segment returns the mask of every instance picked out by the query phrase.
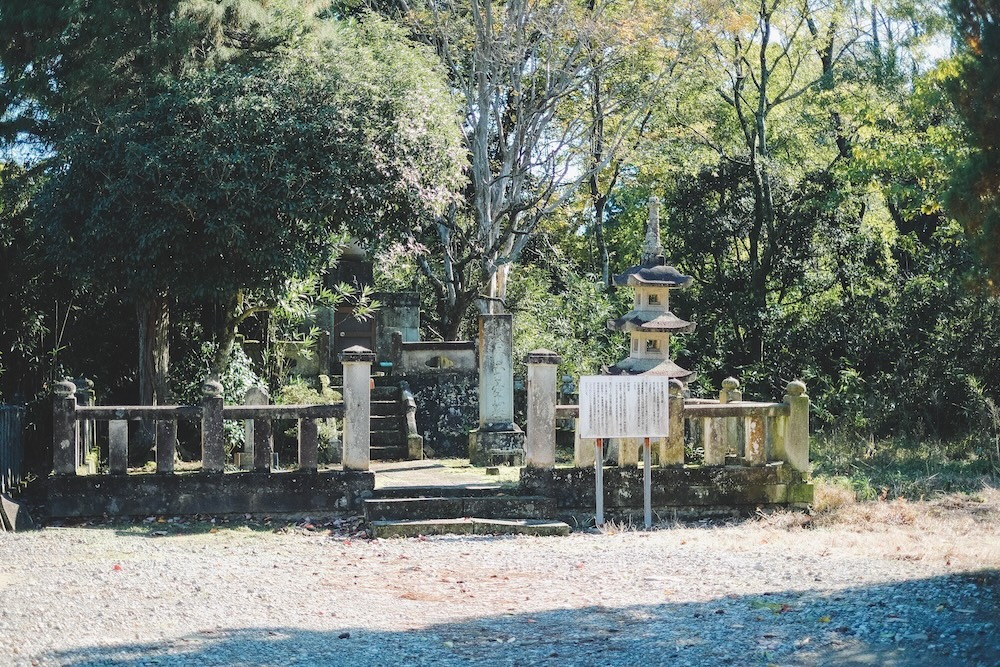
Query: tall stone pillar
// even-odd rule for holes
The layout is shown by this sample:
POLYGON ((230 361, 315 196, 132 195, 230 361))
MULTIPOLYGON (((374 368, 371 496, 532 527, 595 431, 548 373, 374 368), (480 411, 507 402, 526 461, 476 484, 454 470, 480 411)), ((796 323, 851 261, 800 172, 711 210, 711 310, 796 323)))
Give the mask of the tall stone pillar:
POLYGON ((513 343, 512 316, 508 314, 479 315, 479 427, 470 434, 469 452, 471 462, 475 465, 486 465, 497 457, 507 458, 523 456, 524 434, 514 422, 513 383, 513 343))
MULTIPOLYGON (((222 474, 225 468, 225 438, 223 414, 224 400, 223 384, 209 378, 202 384, 202 469, 203 473, 222 474)), ((174 444, 172 440, 168 443, 158 442, 157 457, 157 472, 173 472, 174 444)))
POLYGON ((799 381, 792 381, 787 386, 784 401, 790 408, 790 413, 787 419, 785 436, 782 443, 784 451, 776 451, 775 455, 789 464, 791 468, 799 472, 805 473, 809 471, 809 400, 804 382, 799 381))
POLYGON ((353 346, 340 353, 340 360, 343 366, 344 400, 345 412, 343 432, 343 453, 342 458, 344 470, 368 471, 370 466, 371 422, 371 366, 375 359, 374 353, 363 346, 353 346))
POLYGON ((561 360, 557 354, 549 350, 540 349, 530 352, 527 356, 527 391, 528 395, 527 416, 527 432, 525 446, 525 465, 541 468, 553 468, 555 463, 556 435, 556 374, 558 365, 561 360))
POLYGON ((54 388, 53 411, 53 473, 57 475, 77 475, 79 441, 77 435, 76 414, 77 400, 76 395, 77 387, 67 379, 55 384, 54 388))

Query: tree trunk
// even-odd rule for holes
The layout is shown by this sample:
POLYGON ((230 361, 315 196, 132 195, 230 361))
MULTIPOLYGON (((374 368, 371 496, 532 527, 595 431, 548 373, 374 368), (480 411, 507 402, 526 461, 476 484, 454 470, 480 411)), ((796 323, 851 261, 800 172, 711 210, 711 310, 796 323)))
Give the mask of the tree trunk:
POLYGON ((235 342, 241 314, 241 306, 243 302, 242 292, 237 292, 226 297, 220 305, 221 311, 221 323, 215 337, 217 343, 215 353, 210 370, 210 378, 219 381, 226 370, 230 361, 235 342))
MULTIPOLYGON (((156 295, 140 300, 137 306, 137 315, 139 334, 139 357, 138 361, 139 405, 169 404, 170 397, 168 377, 169 367, 169 304, 167 294, 162 292, 156 295)), ((155 443, 155 429, 153 421, 141 421, 134 444, 133 459, 137 462, 143 462, 155 443)))

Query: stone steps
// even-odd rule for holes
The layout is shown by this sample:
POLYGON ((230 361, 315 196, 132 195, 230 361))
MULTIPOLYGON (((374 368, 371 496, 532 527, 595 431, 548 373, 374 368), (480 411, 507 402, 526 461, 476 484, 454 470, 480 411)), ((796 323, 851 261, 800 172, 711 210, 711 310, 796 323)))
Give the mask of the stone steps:
MULTIPOLYGON (((555 499, 542 496, 515 496, 495 495, 495 489, 482 489, 456 488, 455 493, 463 492, 467 495, 441 495, 443 488, 432 490, 439 495, 399 497, 379 497, 366 500, 364 504, 365 518, 374 537, 409 537, 423 535, 462 534, 522 534, 543 536, 569 534, 568 524, 546 518, 556 515, 555 499)), ((417 488, 392 490, 392 491, 416 493, 417 488)), ((382 490, 376 493, 383 494, 388 490, 382 490)))
POLYGON ((373 461, 392 461, 407 460, 409 456, 408 446, 404 445, 393 444, 391 445, 373 445, 370 448, 370 459, 373 461))
POLYGON ((374 521, 369 523, 372 536, 376 538, 411 537, 452 534, 467 535, 505 535, 564 536, 570 534, 570 527, 563 522, 531 519, 498 519, 457 518, 449 519, 382 521, 374 521))

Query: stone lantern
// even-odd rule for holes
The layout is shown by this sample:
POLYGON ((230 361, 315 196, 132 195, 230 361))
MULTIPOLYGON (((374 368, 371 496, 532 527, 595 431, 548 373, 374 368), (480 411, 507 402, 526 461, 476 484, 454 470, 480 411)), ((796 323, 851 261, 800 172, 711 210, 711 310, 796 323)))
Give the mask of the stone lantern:
POLYGON ((620 318, 608 321, 609 329, 627 332, 630 337, 630 356, 609 368, 609 373, 615 375, 626 374, 633 375, 644 374, 671 377, 685 383, 694 377, 694 373, 679 366, 670 359, 670 336, 693 331, 696 325, 676 317, 669 309, 669 290, 690 286, 692 279, 666 263, 659 237, 659 200, 653 196, 649 201, 649 216, 641 263, 614 277, 614 285, 633 287, 635 292, 633 309, 620 318))

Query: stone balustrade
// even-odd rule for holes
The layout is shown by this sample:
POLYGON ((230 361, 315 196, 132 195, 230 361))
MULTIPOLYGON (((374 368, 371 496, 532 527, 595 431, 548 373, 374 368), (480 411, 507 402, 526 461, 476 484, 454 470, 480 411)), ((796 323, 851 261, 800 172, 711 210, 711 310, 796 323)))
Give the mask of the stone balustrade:
POLYGON ((156 472, 169 475, 175 471, 177 424, 179 420, 200 421, 202 438, 202 474, 223 474, 226 463, 224 421, 241 420, 252 426, 251 469, 256 472, 272 472, 272 421, 289 419, 298 421, 298 472, 316 472, 318 467, 318 419, 336 418, 344 420, 343 453, 343 470, 367 471, 370 463, 370 377, 373 352, 356 346, 341 353, 344 366, 344 400, 340 403, 321 405, 224 405, 222 384, 212 380, 204 382, 201 406, 97 406, 79 404, 77 387, 69 379, 56 384, 53 408, 53 473, 58 476, 76 476, 87 447, 78 425, 108 421, 108 472, 112 475, 124 475, 127 471, 129 422, 151 421, 156 423, 156 472))
MULTIPOLYGON (((744 401, 736 378, 725 379, 718 399, 684 399, 680 382, 672 381, 669 400, 670 436, 658 440, 653 449, 660 467, 676 467, 695 462, 685 459, 685 442, 703 450, 702 464, 706 466, 742 465, 759 466, 780 461, 797 473, 809 473, 809 401, 804 383, 797 381, 789 382, 782 402, 758 402, 744 401)), ((557 419, 562 421, 579 416, 579 405, 558 405, 554 374, 559 357, 545 349, 528 354, 528 417, 526 441, 526 464, 538 468, 553 468, 555 459, 555 433, 557 419)), ((574 465, 578 467, 593 467, 595 460, 595 443, 576 438, 574 465)), ((618 465, 636 464, 637 444, 624 442, 618 448, 618 465)))

